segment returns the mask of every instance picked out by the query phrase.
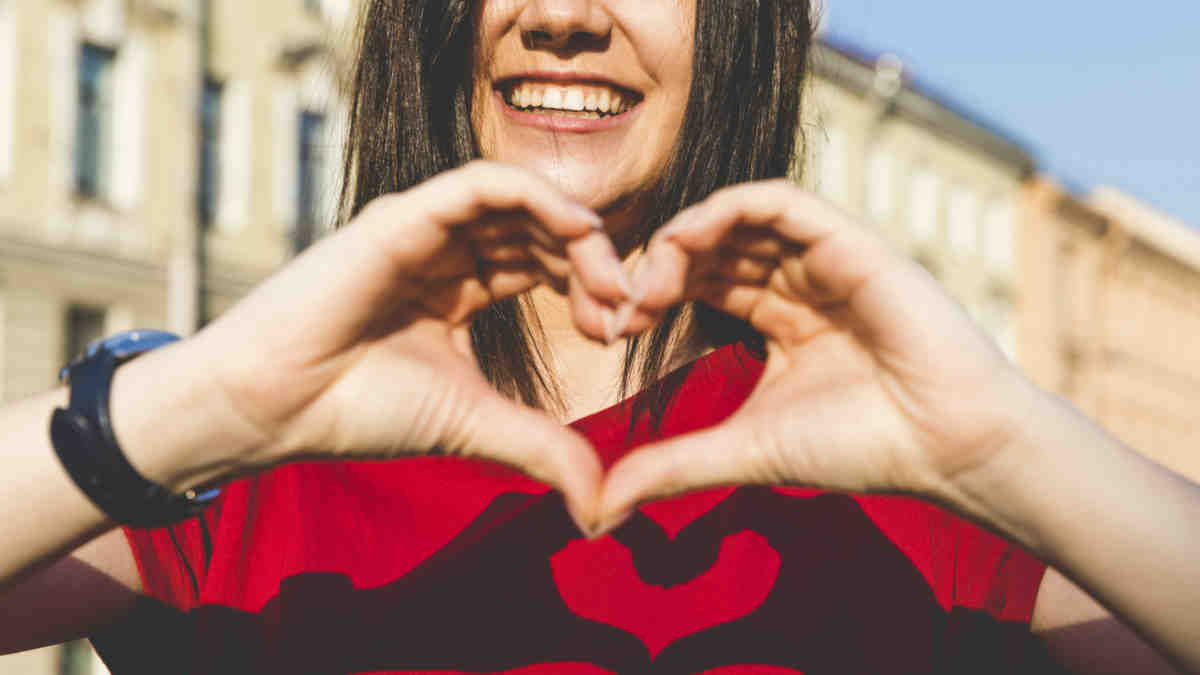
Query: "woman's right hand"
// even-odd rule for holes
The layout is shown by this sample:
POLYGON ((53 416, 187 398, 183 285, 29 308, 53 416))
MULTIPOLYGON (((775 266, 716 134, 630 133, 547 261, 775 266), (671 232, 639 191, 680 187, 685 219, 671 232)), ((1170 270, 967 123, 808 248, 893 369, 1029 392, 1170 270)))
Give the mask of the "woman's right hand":
POLYGON ((256 469, 296 458, 381 458, 434 451, 479 457, 510 465, 562 491, 576 520, 582 522, 595 499, 601 468, 588 442, 555 419, 504 398, 487 383, 476 365, 468 333, 470 315, 496 301, 546 282, 569 294, 577 328, 593 339, 611 339, 613 306, 627 296, 629 288, 616 253, 597 216, 542 179, 521 169, 481 161, 440 175, 408 191, 375 199, 349 225, 326 237, 188 342, 189 357, 209 368, 214 391, 226 399, 205 409, 229 411, 240 419, 226 421, 226 428, 246 429, 236 462, 256 469))

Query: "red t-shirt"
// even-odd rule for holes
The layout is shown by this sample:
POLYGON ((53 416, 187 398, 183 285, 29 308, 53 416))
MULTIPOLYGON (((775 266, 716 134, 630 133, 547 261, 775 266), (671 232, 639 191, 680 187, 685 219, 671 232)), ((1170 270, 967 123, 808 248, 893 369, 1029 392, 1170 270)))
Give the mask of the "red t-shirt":
MULTIPOLYGON (((713 490, 647 505, 609 537, 587 542, 573 526, 557 493, 509 469, 455 458, 427 457, 384 462, 296 463, 232 484, 205 517, 163 530, 126 531, 146 590, 157 602, 138 632, 97 641, 114 672, 150 671, 172 663, 171 672, 320 674, 416 672, 457 673, 866 673, 1001 672, 1026 667, 1036 651, 1027 629, 1044 566, 1021 549, 925 502, 892 496, 849 496, 809 490, 750 487, 713 490)), ((763 366, 740 347, 725 347, 692 364, 657 432, 642 424, 631 437, 627 404, 576 421, 608 465, 635 445, 713 425, 745 401, 763 366)))

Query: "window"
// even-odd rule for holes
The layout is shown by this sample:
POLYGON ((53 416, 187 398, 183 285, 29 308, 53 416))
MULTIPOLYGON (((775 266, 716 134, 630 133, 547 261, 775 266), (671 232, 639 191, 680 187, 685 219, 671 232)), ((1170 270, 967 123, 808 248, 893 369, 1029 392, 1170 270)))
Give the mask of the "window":
POLYGON ((914 239, 920 243, 926 243, 936 238, 939 230, 939 218, 941 182, 937 174, 929 167, 921 167, 915 172, 912 183, 911 201, 908 206, 909 216, 909 229, 914 239))
POLYGON ((848 164, 849 154, 847 133, 840 127, 830 124, 824 131, 824 143, 819 152, 818 159, 819 172, 817 179, 820 193, 833 202, 844 205, 849 201, 849 169, 848 164))
POLYGON ((95 197, 104 194, 107 187, 106 152, 112 106, 112 74, 116 51, 91 44, 85 44, 81 47, 78 75, 78 111, 75 153, 75 182, 77 191, 84 196, 95 197))
POLYGON ((14 167, 15 124, 17 96, 15 91, 18 74, 17 63, 18 56, 15 13, 13 7, 14 3, 0 0, 0 183, 10 177, 14 167))
POLYGON ((64 342, 64 364, 78 357, 90 343, 102 337, 104 332, 106 312, 103 308, 83 305, 72 305, 67 310, 65 319, 64 342))
POLYGON ((294 250, 298 252, 304 250, 314 241, 320 217, 321 192, 324 188, 325 157, 323 151, 323 144, 325 137, 325 115, 316 112, 306 111, 301 113, 299 129, 299 159, 297 213, 297 219, 293 238, 294 250))
MULTIPOLYGON (((244 80, 230 79, 222 83, 220 95, 219 145, 218 174, 216 181, 217 196, 215 217, 217 226, 230 235, 239 232, 249 224, 251 199, 253 148, 257 141, 253 134, 253 110, 250 84, 244 80)), ((288 199, 295 199, 290 189, 288 199)))
POLYGON ((957 185, 952 189, 947 206, 947 234, 950 247, 958 254, 964 256, 970 256, 975 254, 977 250, 977 237, 979 213, 979 203, 975 191, 964 185, 957 185))
POLYGON ((893 189, 894 159, 890 152, 880 147, 874 147, 868 158, 866 170, 866 206, 868 216, 878 223, 885 223, 891 220, 893 213, 893 189))
POLYGON ((1015 208, 1011 199, 994 198, 988 206, 984 218, 984 253, 989 269, 994 272, 1011 272, 1015 264, 1014 245, 1015 231, 1015 208))
POLYGON ((202 224, 211 225, 214 220, 219 197, 221 158, 221 147, 222 119, 221 112, 223 88, 220 83, 212 79, 206 79, 203 90, 201 130, 202 137, 199 174, 198 205, 198 214, 202 224))
POLYGON ((62 645, 59 655, 59 661, 57 671, 58 675, 90 675, 92 663, 91 649, 87 640, 77 640, 62 645))

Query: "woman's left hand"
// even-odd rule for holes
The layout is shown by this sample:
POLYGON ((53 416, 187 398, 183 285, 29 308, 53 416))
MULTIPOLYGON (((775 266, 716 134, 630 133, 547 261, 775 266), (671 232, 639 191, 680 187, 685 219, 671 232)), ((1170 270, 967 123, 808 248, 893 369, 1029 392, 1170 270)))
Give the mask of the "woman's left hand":
POLYGON ((952 502, 957 479, 996 462, 1011 445, 1035 399, 1034 389, 922 267, 890 250, 885 242, 834 207, 785 180, 728 187, 679 215, 654 236, 635 274, 635 302, 618 315, 630 319, 625 335, 645 330, 669 305, 695 298, 747 321, 767 337, 768 357, 763 377, 745 404, 727 421, 711 429, 642 448, 615 464, 604 481, 598 530, 612 529, 641 501, 706 487, 729 484, 801 484, 842 491, 910 493, 952 502))

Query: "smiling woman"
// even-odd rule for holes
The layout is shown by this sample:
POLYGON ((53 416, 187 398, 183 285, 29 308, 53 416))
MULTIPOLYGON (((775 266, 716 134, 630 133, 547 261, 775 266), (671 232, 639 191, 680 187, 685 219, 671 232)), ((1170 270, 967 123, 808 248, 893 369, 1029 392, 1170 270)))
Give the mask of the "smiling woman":
MULTIPOLYGON (((551 178, 562 190, 605 216, 607 228, 622 253, 636 248, 673 215, 724 186, 787 175, 798 142, 800 94, 812 38, 809 0, 772 0, 750 3, 703 0, 573 2, 376 0, 367 4, 353 103, 345 210, 354 214, 377 196, 405 189, 479 156, 524 167, 551 178), (607 94, 609 116, 594 120, 550 112, 547 108, 587 107, 592 95, 598 111, 607 94), (544 112, 509 106, 513 93, 529 97, 521 108, 540 107, 544 112), (613 104, 631 107, 620 115, 613 104)), ((527 302, 511 299, 491 304, 476 317, 471 337, 484 373, 498 390, 536 407, 564 408, 562 385, 545 370, 549 356, 540 352, 527 302)), ((630 340, 622 390, 656 381, 674 363, 667 351, 681 329, 673 312, 646 336, 630 340)), ((691 312, 696 327, 715 345, 756 339, 741 323, 701 306, 691 312)), ((659 415, 667 403, 664 395, 649 398, 659 415)))
MULTIPOLYGON (((69 387, 4 408, 0 503, 1 652, 89 634, 116 673, 835 673, 1028 672, 1050 667, 1029 623, 1062 628, 1106 613, 1064 577, 1045 573, 1048 559, 1183 664, 1200 665, 1193 560, 1199 556, 1200 488, 1149 463, 1028 382, 921 268, 829 204, 783 179, 793 159, 811 20, 807 0, 371 0, 367 10, 353 100, 344 200, 349 219, 193 338, 125 333, 96 344, 66 369, 69 387)), ((1102 648, 1137 643, 1136 634, 1111 619, 1102 648)))

